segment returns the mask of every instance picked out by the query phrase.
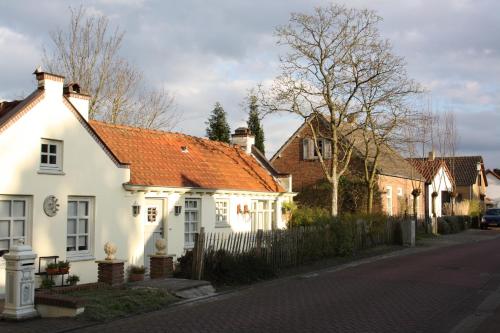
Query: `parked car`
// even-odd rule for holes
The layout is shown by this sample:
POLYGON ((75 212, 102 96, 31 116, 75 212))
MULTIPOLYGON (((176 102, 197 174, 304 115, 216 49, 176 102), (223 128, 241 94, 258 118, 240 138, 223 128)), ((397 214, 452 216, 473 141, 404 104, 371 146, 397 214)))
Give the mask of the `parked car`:
POLYGON ((500 208, 490 208, 492 209, 487 209, 481 220, 480 227, 482 229, 487 229, 489 226, 493 225, 499 227, 500 227, 500 208))

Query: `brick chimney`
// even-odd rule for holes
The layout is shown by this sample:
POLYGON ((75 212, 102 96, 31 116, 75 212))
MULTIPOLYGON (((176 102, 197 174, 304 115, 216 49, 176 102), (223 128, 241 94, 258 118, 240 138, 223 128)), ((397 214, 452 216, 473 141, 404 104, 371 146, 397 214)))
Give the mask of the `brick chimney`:
POLYGON ((251 154, 252 147, 255 143, 255 138, 254 136, 248 128, 242 127, 240 127, 235 130, 235 133, 231 135, 231 142, 233 145, 237 145, 241 146, 244 151, 248 154, 251 154))
POLYGON ((89 111, 89 104, 90 96, 82 92, 79 84, 75 83, 70 83, 65 86, 63 91, 64 95, 77 110, 83 117, 84 119, 88 121, 89 111))
POLYGON ((38 89, 42 89, 45 91, 46 97, 50 98, 54 98, 62 96, 63 90, 64 76, 48 73, 43 71, 41 67, 38 67, 33 74, 34 74, 38 83, 38 89))
POLYGON ((436 151, 432 150, 428 153, 428 160, 430 161, 434 161, 435 159, 435 152, 436 151))

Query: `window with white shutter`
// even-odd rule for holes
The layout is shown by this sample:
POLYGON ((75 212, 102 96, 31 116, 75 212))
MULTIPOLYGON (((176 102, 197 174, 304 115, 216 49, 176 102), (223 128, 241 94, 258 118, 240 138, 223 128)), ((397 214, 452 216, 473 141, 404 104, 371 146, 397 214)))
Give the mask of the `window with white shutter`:
POLYGON ((324 159, 331 159, 332 157, 332 148, 331 141, 326 139, 324 139, 324 143, 323 144, 324 148, 324 152, 323 155, 324 159))
POLYGON ((312 143, 312 140, 309 138, 304 138, 302 142, 302 148, 303 156, 303 160, 308 160, 311 158, 310 151, 310 147, 312 143))

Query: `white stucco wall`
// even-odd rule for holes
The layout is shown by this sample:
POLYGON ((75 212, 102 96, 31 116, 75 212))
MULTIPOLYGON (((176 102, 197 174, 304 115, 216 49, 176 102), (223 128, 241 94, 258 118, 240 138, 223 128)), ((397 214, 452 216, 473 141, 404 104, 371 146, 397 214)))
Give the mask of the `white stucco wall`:
MULTIPOLYGON (((150 198, 164 198, 166 210, 164 213, 165 217, 164 223, 164 227, 167 231, 167 252, 178 257, 183 254, 185 250, 184 235, 184 216, 185 211, 184 204, 186 198, 191 198, 200 199, 201 203, 201 222, 200 227, 204 227, 206 233, 219 232, 227 233, 232 232, 246 232, 252 230, 251 214, 238 213, 237 208, 239 204, 242 210, 246 204, 251 211, 251 205, 253 200, 267 200, 270 206, 272 202, 276 202, 276 208, 273 213, 276 220, 276 227, 280 229, 286 228, 286 222, 282 218, 281 210, 282 202, 289 200, 289 197, 276 194, 238 191, 223 191, 209 192, 195 191, 186 193, 182 192, 156 191, 150 191, 144 193, 139 201, 142 206, 146 205, 145 199, 150 198), (220 199, 229 201, 229 225, 225 227, 216 226, 215 219, 215 202, 220 199), (180 215, 175 216, 175 206, 182 206, 182 211, 180 215)), ((147 218, 143 215, 144 224, 147 218)), ((268 220, 271 221, 271 215, 268 220)))
POLYGON ((496 205, 498 208, 500 201, 500 180, 490 174, 487 174, 486 177, 488 182, 488 186, 486 188, 486 193, 487 197, 491 199, 496 205))
POLYGON ((427 185, 429 194, 427 199, 428 201, 429 212, 429 216, 432 216, 432 193, 437 191, 438 195, 435 200, 436 205, 435 210, 437 217, 442 216, 442 204, 441 206, 442 198, 442 191, 452 191, 452 185, 450 180, 448 176, 443 167, 441 167, 435 176, 431 184, 427 185))
MULTIPOLYGON (((31 222, 27 227, 31 236, 27 241, 39 256, 59 255, 61 261, 66 259, 67 202, 69 196, 86 196, 94 198, 95 205, 94 222, 91 252, 96 259, 103 258, 103 244, 110 239, 118 245, 118 258, 133 258, 142 244, 141 224, 133 219, 130 207, 134 200, 134 196, 124 190, 122 184, 129 180, 129 169, 119 168, 89 134, 63 102, 62 83, 47 90, 43 99, 22 117, 0 134, 0 195, 20 195, 32 197, 31 222), (63 175, 39 174, 40 146, 42 138, 59 140, 63 141, 63 175), (59 200, 60 207, 56 216, 48 217, 43 210, 43 201, 49 195, 55 195, 59 200)), ((71 272, 80 276, 81 282, 89 282, 97 280, 97 270, 93 257, 86 260, 71 263, 71 272)), ((0 295, 3 291, 5 270, 0 267, 0 295)))

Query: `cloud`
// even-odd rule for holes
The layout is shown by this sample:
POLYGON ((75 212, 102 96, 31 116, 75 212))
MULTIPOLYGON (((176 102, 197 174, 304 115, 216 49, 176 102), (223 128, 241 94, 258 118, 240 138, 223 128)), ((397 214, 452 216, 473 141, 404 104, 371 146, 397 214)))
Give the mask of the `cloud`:
POLYGON ((0 93, 0 99, 17 98, 21 98, 28 92, 25 88, 32 79, 30 75, 39 63, 39 51, 36 47, 36 42, 29 37, 4 26, 0 26, 0 59, 2 59, 3 66, 1 66, 0 93))
MULTIPOLYGON (((247 90, 259 83, 271 81, 278 72, 278 56, 283 50, 276 46, 273 34, 275 26, 287 23, 290 12, 311 12, 315 6, 331 4, 329 0, 261 0, 249 1, 215 0, 210 2, 199 0, 174 1, 110 0, 91 0, 85 3, 93 13, 103 13, 108 16, 113 27, 118 26, 126 31, 123 43, 123 55, 143 71, 151 86, 166 87, 176 93, 178 108, 184 115, 178 129, 196 135, 204 135, 205 121, 215 101, 221 101, 227 112, 233 129, 245 122, 246 114, 241 104, 247 90)), ((452 109, 456 111, 462 138, 460 149, 465 153, 484 154, 488 162, 499 164, 500 151, 490 142, 499 141, 493 124, 498 123, 500 102, 500 42, 496 32, 500 30, 500 2, 493 0, 452 0, 430 1, 416 0, 400 1, 344 0, 339 2, 351 6, 376 10, 383 18, 380 28, 383 36, 390 39, 397 54, 404 56, 408 65, 409 75, 430 89, 433 100, 438 101, 443 110, 452 109)), ((42 47, 50 45, 48 32, 58 26, 66 27, 68 2, 62 0, 44 1, 31 1, 22 2, 5 2, 0 13, 0 37, 1 64, 0 97, 11 98, 20 92, 29 92, 34 86, 30 74, 39 62, 42 47)), ((279 147, 295 129, 300 121, 290 115, 267 117, 264 123, 269 153, 279 147)))

